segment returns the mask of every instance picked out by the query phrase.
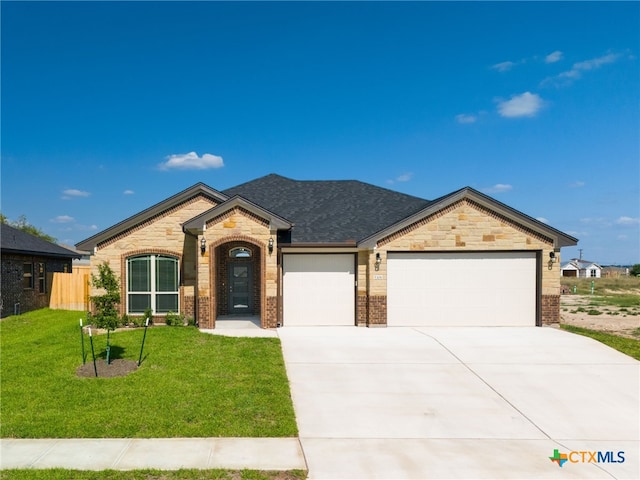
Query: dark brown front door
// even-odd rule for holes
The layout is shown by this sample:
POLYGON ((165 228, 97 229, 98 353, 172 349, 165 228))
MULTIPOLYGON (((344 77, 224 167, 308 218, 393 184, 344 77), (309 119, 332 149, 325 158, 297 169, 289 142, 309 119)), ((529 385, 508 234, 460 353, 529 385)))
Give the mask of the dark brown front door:
POLYGON ((244 313, 253 314, 252 295, 252 268, 251 264, 247 262, 237 263, 229 263, 229 306, 229 313, 233 314, 244 313))

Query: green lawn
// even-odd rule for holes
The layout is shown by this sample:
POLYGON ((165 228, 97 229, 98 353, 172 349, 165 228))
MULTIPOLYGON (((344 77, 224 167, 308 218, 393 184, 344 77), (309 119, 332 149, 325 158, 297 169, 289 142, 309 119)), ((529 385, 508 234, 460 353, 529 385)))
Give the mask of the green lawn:
POLYGON ((561 328, 567 331, 592 338, 640 361, 640 340, 637 340, 597 331, 589 329, 562 324, 561 328))
POLYGON ((244 470, 239 471, 221 470, 191 470, 167 471, 152 470, 120 471, 111 470, 101 471, 85 471, 58 469, 39 470, 27 469, 20 470, 3 470, 1 476, 3 480, 305 480, 307 471, 296 470, 292 471, 266 471, 244 470))
MULTIPOLYGON (((0 406, 1 436, 5 438, 125 438, 200 437, 280 437, 297 436, 297 428, 279 340, 270 338, 233 338, 204 334, 192 327, 150 327, 147 333, 143 361, 138 370, 124 377, 112 378, 80 378, 75 371, 82 363, 78 312, 45 309, 5 319, 0 323, 0 382, 2 401, 0 406)), ((143 334, 143 329, 112 333, 112 356, 137 361, 143 334)), ((106 335, 93 335, 96 354, 104 356, 106 335)), ((89 339, 86 335, 85 344, 91 362, 89 339)))

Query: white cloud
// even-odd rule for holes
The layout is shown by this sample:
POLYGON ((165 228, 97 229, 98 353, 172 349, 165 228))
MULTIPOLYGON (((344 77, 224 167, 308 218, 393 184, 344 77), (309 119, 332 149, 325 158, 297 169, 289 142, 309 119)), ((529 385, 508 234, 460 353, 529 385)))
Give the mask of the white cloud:
POLYGON ((622 57, 622 54, 616 53, 610 53, 605 55, 580 62, 574 63, 571 69, 563 72, 555 76, 544 79, 540 84, 543 85, 554 84, 558 86, 563 86, 570 85, 575 80, 581 78, 584 72, 598 69, 605 65, 614 63, 622 57))
POLYGON ((130 189, 123 191, 123 195, 133 195, 135 192, 132 190, 128 190, 130 189))
POLYGON ((395 178, 396 179, 391 179, 387 180, 388 185, 389 184, 393 184, 397 182, 407 182, 411 180, 413 176, 413 173, 409 172, 402 174, 395 178))
POLYGON ((76 220, 72 217, 67 215, 60 215, 50 220, 51 222, 56 223, 70 223, 76 220))
POLYGON ((549 223, 548 219, 547 219, 543 217, 538 217, 535 219, 545 224, 548 224, 549 223))
POLYGON ((509 118, 526 117, 534 117, 543 106, 543 100, 539 95, 531 93, 527 91, 519 95, 514 95, 508 100, 499 101, 498 106, 498 111, 501 116, 509 118))
POLYGON ((563 59, 563 53, 560 51, 555 51, 545 57, 545 63, 555 63, 563 59))
POLYGON ((505 72, 510 70, 517 64, 515 63, 510 61, 506 61, 504 62, 498 63, 491 66, 491 68, 500 72, 505 72))
POLYGON ((413 176, 413 173, 404 173, 396 178, 396 181, 399 182, 406 182, 411 180, 413 176))
POLYGON ((512 185, 508 184, 496 184, 493 186, 482 189, 482 192, 490 194, 503 193, 510 191, 513 189, 512 185))
POLYGON ((640 218, 636 218, 625 216, 620 216, 615 222, 616 224, 624 226, 631 226, 640 224, 640 218))
POLYGON ((572 188, 581 188, 585 186, 587 184, 583 181, 578 180, 568 185, 572 188))
POLYGON ((223 159, 222 157, 206 153, 200 157, 194 152, 190 152, 185 154, 174 154, 166 157, 166 162, 159 164, 160 170, 181 169, 186 170, 190 169, 195 170, 201 170, 219 168, 224 167, 223 159))
POLYGON ((62 192, 63 194, 62 199, 70 199, 74 197, 87 197, 91 194, 89 192, 83 191, 76 189, 67 189, 62 192))
POLYGON ((474 123, 477 121, 477 117, 475 115, 467 114, 460 114, 455 117, 457 122, 461 124, 467 124, 474 123))

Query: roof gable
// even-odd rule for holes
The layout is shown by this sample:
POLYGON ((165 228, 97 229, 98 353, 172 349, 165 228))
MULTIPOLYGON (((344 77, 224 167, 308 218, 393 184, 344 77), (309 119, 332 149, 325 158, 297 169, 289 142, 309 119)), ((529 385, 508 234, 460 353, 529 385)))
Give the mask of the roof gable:
POLYGON ((577 239, 568 235, 498 201, 470 187, 466 187, 457 191, 434 200, 428 206, 412 215, 374 234, 360 242, 359 246, 371 248, 375 247, 381 239, 413 224, 444 209, 462 200, 469 200, 523 227, 552 240, 555 248, 577 244, 577 239))
POLYGON ((218 203, 226 201, 228 197, 220 192, 200 182, 150 207, 139 213, 132 216, 113 226, 108 228, 93 236, 76 244, 76 247, 80 250, 92 251, 97 245, 151 219, 188 201, 199 196, 204 196, 218 203))
POLYGON ((53 257, 70 258, 80 258, 81 255, 58 245, 5 224, 3 222, 0 226, 0 248, 3 253, 14 253, 30 255, 37 255, 53 257))
POLYGON ((288 229, 292 227, 291 223, 285 219, 262 208, 243 198, 235 195, 234 197, 206 211, 183 224, 183 230, 187 231, 192 234, 201 234, 205 229, 207 224, 210 220, 238 207, 244 209, 253 214, 267 221, 272 229, 288 229))

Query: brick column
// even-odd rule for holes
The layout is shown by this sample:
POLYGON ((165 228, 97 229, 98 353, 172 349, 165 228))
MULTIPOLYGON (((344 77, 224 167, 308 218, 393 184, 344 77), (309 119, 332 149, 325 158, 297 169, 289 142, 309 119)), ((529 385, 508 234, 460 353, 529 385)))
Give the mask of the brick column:
POLYGON ((541 319, 543 325, 556 324, 560 322, 560 295, 542 295, 541 302, 541 319))
POLYGON ((370 327, 383 326, 387 327, 387 299, 386 295, 368 296, 368 310, 369 316, 367 325, 370 327))

